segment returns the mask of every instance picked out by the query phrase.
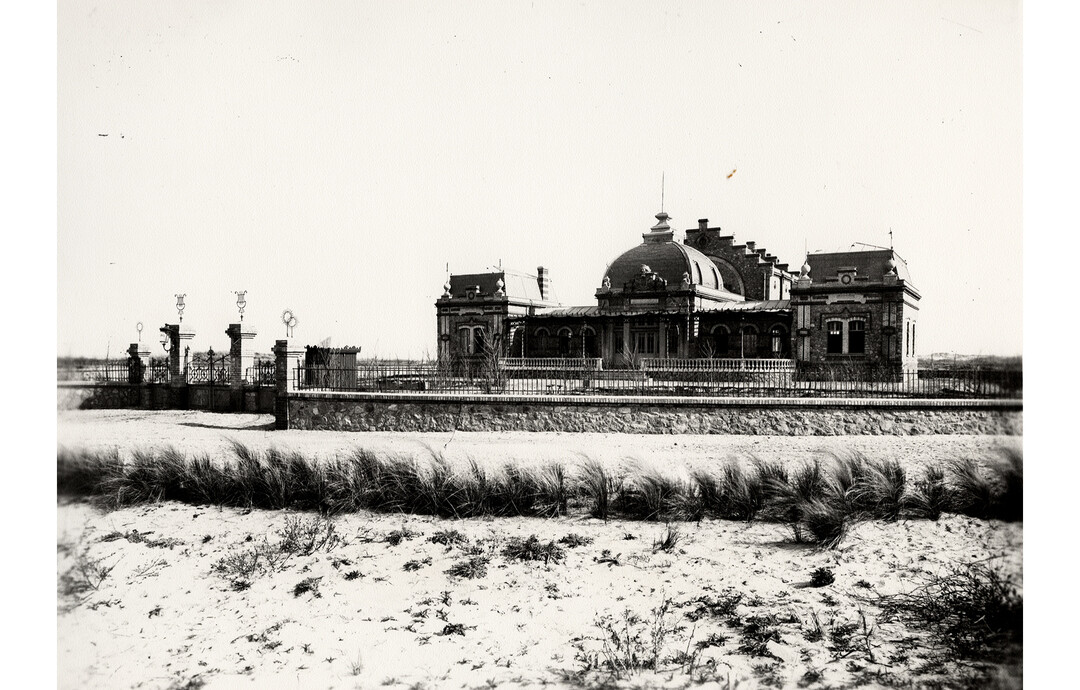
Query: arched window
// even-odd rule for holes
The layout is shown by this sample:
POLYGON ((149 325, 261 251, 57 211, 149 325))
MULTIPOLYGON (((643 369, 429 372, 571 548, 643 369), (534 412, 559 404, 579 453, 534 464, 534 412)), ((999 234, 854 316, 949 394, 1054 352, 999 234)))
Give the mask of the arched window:
POLYGON ((711 269, 713 279, 713 283, 712 287, 720 289, 724 286, 720 280, 719 275, 714 265, 711 269))
POLYGON ((568 327, 564 327, 558 330, 558 339, 559 357, 567 357, 571 356, 572 346, 572 330, 568 327))
POLYGON ((729 339, 730 333, 727 327, 722 325, 718 325, 713 328, 711 332, 711 341, 712 353, 709 354, 713 357, 722 358, 727 356, 729 351, 729 339))
POLYGON ((599 355, 597 344, 596 334, 593 328, 588 326, 582 326, 582 347, 584 356, 590 358, 598 357, 599 355))
POLYGON ((534 332, 534 342, 533 347, 529 349, 538 356, 542 357, 547 356, 547 349, 549 346, 550 337, 549 332, 546 328, 541 327, 536 329, 534 332))
POLYGON ((865 323, 860 320, 852 320, 848 322, 848 354, 865 354, 865 323))
POLYGON ((843 322, 839 321, 830 321, 826 323, 827 335, 827 354, 843 354, 843 322))
POLYGON ((696 285, 702 283, 702 278, 701 267, 697 262, 693 262, 693 272, 696 285))

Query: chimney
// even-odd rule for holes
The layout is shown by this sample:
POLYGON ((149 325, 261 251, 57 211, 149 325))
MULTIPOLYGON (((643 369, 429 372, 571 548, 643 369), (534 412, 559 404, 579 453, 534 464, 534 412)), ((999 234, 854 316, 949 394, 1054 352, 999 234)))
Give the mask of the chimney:
POLYGON ((540 292, 541 299, 547 300, 550 299, 551 293, 551 280, 547 269, 542 266, 537 266, 537 280, 540 292))
POLYGON ((698 228, 701 232, 708 229, 708 218, 703 218, 698 220, 698 228))

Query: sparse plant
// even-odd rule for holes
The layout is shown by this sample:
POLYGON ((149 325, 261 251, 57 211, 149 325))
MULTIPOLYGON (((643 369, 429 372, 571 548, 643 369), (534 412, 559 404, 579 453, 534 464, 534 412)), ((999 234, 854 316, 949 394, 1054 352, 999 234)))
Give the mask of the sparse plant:
POLYGON ((419 533, 410 530, 407 526, 403 526, 401 529, 393 530, 386 535, 385 542, 392 546, 396 546, 405 540, 410 540, 420 536, 419 533))
POLYGON ((565 545, 568 548, 575 548, 591 544, 593 542, 593 538, 580 535, 576 533, 570 533, 559 539, 557 543, 565 545))
POLYGON ((668 553, 673 553, 681 537, 678 529, 669 525, 661 536, 653 542, 653 552, 662 551, 668 553))
MULTIPOLYGON (((675 657, 665 653, 671 637, 685 630, 684 626, 672 619, 672 600, 665 598, 659 606, 653 608, 649 617, 645 619, 627 608, 618 618, 609 614, 597 618, 595 625, 600 633, 601 649, 591 653, 581 647, 577 657, 584 674, 597 670, 606 672, 615 680, 626 679, 647 670, 656 670, 662 659, 675 657)), ((678 663, 686 663, 685 658, 678 663)))
POLYGON ((427 538, 429 542, 448 546, 467 543, 468 539, 458 530, 454 529, 452 530, 443 530, 437 531, 427 538))
POLYGON ((487 576, 487 567, 491 558, 484 556, 475 556, 466 560, 458 562, 446 571, 449 576, 469 579, 478 579, 487 576))
POLYGON ((351 570, 344 575, 344 579, 348 581, 355 580, 363 576, 358 570, 351 570))
POLYGON ((728 587, 716 596, 706 595, 700 596, 688 603, 697 605, 687 614, 686 618, 691 621, 697 621, 707 617, 716 618, 729 618, 734 615, 738 606, 745 596, 728 587))
POLYGON ((961 659, 980 660, 1018 660, 1021 653, 1023 622, 1023 597, 1017 584, 999 568, 992 567, 985 562, 954 566, 939 574, 927 575, 920 586, 908 593, 870 596, 865 600, 880 606, 884 620, 896 618, 927 628, 937 641, 961 659))
POLYGON ((517 537, 511 538, 501 551, 502 555, 509 560, 532 561, 543 561, 546 565, 552 562, 559 564, 565 557, 565 550, 553 541, 543 544, 535 534, 525 539, 517 537))
POLYGON ((77 596, 91 590, 96 591, 110 574, 115 566, 104 566, 101 559, 91 559, 87 551, 82 551, 74 560, 72 567, 60 577, 59 583, 61 594, 68 596, 77 596))
POLYGON ((310 593, 316 598, 320 598, 319 585, 322 579, 321 575, 320 577, 309 577, 302 580, 294 586, 293 591, 294 597, 298 597, 306 593, 310 593))
POLYGON ((330 551, 341 544, 342 540, 336 533, 335 525, 331 519, 319 517, 304 519, 297 517, 287 517, 283 528, 278 531, 280 538, 279 550, 301 556, 308 556, 320 550, 330 551))
POLYGON ((741 621, 740 640, 738 651, 751 656, 777 658, 768 648, 768 642, 781 642, 780 635, 775 617, 768 614, 750 616, 741 621))
POLYGON ((427 557, 421 560, 412 560, 408 561, 403 565, 403 569, 407 572, 413 572, 418 570, 424 566, 431 563, 431 557, 427 557))

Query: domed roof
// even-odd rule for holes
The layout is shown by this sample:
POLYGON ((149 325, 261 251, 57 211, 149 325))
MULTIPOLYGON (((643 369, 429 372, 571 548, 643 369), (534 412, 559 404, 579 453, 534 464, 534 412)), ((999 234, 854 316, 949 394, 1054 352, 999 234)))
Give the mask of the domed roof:
POLYGON ((611 288, 619 290, 641 274, 643 265, 650 271, 666 280, 669 286, 676 286, 682 283, 684 273, 688 275, 691 284, 716 289, 724 289, 716 267, 709 258, 696 249, 672 240, 654 241, 647 241, 624 252, 610 264, 605 274, 610 280, 611 288))

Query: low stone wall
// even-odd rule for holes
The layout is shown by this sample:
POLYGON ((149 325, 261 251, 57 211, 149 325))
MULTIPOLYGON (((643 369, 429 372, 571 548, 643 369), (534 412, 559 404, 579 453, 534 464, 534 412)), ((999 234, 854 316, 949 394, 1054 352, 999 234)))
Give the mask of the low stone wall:
POLYGON ((313 430, 390 431, 493 431, 594 432, 669 434, 818 435, 913 435, 917 434, 1022 435, 1022 403, 995 401, 810 400, 712 400, 708 402, 602 401, 584 403, 567 401, 447 400, 339 394, 293 394, 289 397, 287 428, 313 430))
POLYGON ((68 382, 57 382, 57 410, 96 409, 200 409, 226 412, 233 411, 268 413, 274 412, 276 391, 269 387, 234 389, 222 386, 194 385, 173 388, 162 384, 143 384, 68 382))

